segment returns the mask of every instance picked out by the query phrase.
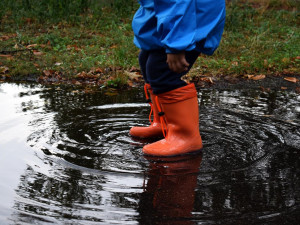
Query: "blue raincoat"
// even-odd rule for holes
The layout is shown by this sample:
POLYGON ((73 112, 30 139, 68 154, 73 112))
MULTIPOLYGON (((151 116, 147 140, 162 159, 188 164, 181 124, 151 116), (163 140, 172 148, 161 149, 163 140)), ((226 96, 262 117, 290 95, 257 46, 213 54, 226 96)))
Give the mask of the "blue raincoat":
POLYGON ((132 25, 134 33, 134 42, 137 47, 144 50, 166 49, 166 53, 175 53, 179 51, 189 51, 196 50, 205 54, 210 55, 217 49, 222 35, 225 21, 225 0, 139 0, 140 6, 133 19, 132 25))

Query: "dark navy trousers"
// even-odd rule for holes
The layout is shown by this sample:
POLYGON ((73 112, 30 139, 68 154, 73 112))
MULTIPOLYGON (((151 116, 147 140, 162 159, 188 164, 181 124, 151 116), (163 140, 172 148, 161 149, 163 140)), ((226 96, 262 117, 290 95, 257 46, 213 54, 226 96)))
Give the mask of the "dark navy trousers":
POLYGON ((180 79, 183 75, 187 74, 199 55, 199 51, 189 51, 185 52, 185 56, 187 61, 190 65, 187 72, 180 73, 176 73, 170 70, 168 65, 166 61, 167 61, 167 55, 164 49, 159 50, 152 50, 148 51, 142 50, 139 55, 139 62, 140 66, 145 82, 150 84, 153 90, 153 94, 159 94, 179 88, 185 86, 187 83, 180 79))

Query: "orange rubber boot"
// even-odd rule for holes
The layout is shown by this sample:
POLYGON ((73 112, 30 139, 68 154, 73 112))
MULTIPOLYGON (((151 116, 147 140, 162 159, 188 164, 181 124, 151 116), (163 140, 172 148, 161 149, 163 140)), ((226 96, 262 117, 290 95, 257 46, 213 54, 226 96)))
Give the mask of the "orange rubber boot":
POLYGON ((146 138, 163 137, 163 133, 160 122, 160 118, 158 114, 158 110, 155 101, 155 97, 157 97, 153 94, 151 86, 149 84, 145 84, 144 88, 147 101, 150 105, 151 107, 151 111, 149 117, 150 125, 146 127, 132 127, 129 132, 131 136, 142 138, 146 138), (151 115, 153 112, 153 122, 151 119, 151 115), (149 91, 150 95, 150 99, 147 92, 149 91))
POLYGON ((156 96, 157 104, 162 125, 164 128, 164 121, 167 123, 167 133, 164 139, 144 146, 143 151, 146 155, 163 156, 175 156, 198 151, 202 149, 202 140, 199 131, 199 116, 197 92, 193 83, 188 85, 156 96))

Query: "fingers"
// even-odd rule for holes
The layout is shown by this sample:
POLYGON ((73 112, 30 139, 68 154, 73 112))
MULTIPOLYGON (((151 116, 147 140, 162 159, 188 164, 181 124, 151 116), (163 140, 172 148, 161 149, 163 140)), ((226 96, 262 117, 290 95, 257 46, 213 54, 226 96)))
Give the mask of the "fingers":
POLYGON ((177 73, 181 73, 188 70, 189 64, 186 60, 185 57, 185 53, 183 52, 176 54, 168 54, 167 61, 169 67, 172 71, 177 73))

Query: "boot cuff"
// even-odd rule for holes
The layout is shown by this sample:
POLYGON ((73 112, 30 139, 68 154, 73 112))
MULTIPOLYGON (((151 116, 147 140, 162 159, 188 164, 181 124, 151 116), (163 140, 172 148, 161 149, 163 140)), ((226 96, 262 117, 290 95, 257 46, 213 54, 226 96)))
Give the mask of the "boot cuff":
POLYGON ((182 87, 160 94, 156 95, 159 97, 159 102, 163 104, 173 103, 183 101, 192 98, 197 97, 197 92, 194 84, 192 83, 182 87))

